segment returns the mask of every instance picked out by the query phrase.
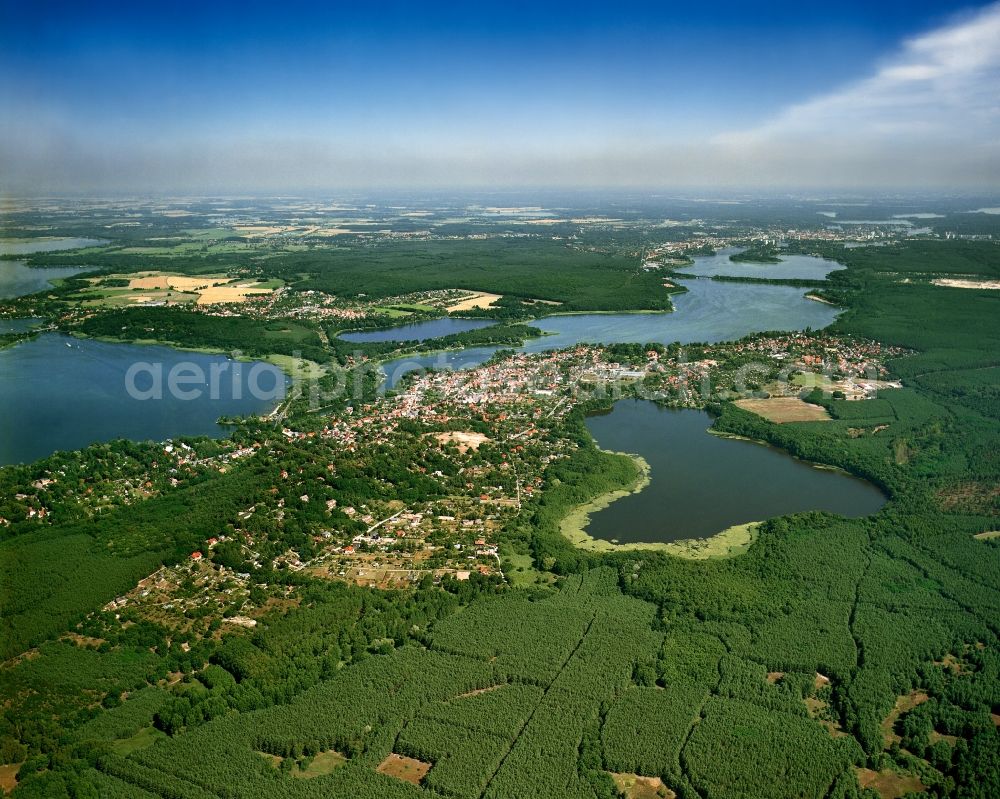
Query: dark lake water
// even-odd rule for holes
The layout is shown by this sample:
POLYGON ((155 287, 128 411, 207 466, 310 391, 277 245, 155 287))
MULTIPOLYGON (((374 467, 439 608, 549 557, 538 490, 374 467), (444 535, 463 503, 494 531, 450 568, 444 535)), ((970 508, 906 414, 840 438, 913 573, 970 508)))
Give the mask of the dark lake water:
MULTIPOLYGON (((283 372, 268 363, 233 363, 224 356, 179 351, 167 347, 114 344, 45 333, 32 340, 0 351, 0 464, 30 462, 58 450, 76 449, 97 441, 122 437, 138 440, 160 440, 181 435, 223 436, 227 430, 216 423, 218 417, 267 412, 283 396, 286 382, 283 372), (130 395, 125 382, 131 366, 142 362, 159 366, 162 377, 162 398, 137 399, 130 395), (182 364, 190 365, 195 372, 175 373, 177 392, 170 391, 170 373, 182 364), (213 364, 218 374, 214 393, 211 380, 213 364), (207 382, 194 382, 198 370, 207 382)), ((144 369, 134 376, 133 385, 142 393, 153 393, 153 373, 144 369)))
POLYGON ((29 331, 44 320, 36 318, 8 318, 6 319, 0 319, 0 334, 9 333, 19 333, 29 331))
POLYGON ((338 337, 346 341, 360 343, 398 341, 422 341, 491 326, 497 324, 495 320, 483 319, 443 318, 421 322, 402 325, 376 330, 340 333, 338 337))
POLYGON ((638 493, 619 499, 592 515, 586 531, 591 537, 622 542, 664 542, 709 536, 731 526, 801 511, 824 510, 855 518, 876 512, 887 500, 879 489, 867 482, 833 470, 817 468, 777 450, 754 442, 722 438, 705 432, 713 420, 704 411, 667 409, 645 400, 624 400, 617 403, 611 413, 587 418, 587 427, 602 449, 639 454, 649 462, 651 483, 638 493))
POLYGON ((703 276, 729 276, 774 279, 800 279, 823 280, 830 272, 846 268, 837 262, 819 257, 794 254, 779 256, 782 262, 775 264, 732 262, 730 256, 742 252, 744 248, 726 248, 718 251, 715 255, 697 257, 693 266, 680 268, 681 272, 703 276))
POLYGON ((60 278, 71 277, 86 271, 93 271, 88 267, 70 267, 32 268, 19 261, 0 261, 0 299, 7 299, 26 295, 45 290, 52 287, 51 281, 60 278))

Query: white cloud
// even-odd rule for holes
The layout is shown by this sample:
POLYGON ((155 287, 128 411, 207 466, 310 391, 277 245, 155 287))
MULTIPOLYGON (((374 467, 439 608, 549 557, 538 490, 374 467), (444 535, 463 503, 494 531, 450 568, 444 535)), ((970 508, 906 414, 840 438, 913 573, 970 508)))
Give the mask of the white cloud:
POLYGON ((782 165, 822 177, 843 169, 847 175, 862 179, 869 168, 896 182, 911 176, 910 183, 917 184, 922 173, 933 183, 944 183, 952 175, 956 185, 973 178, 979 184, 1000 181, 1000 49, 1000 2, 905 42, 899 51, 884 62, 871 76, 842 89, 791 107, 757 128, 718 135, 711 140, 722 158, 760 163, 774 170, 782 165))

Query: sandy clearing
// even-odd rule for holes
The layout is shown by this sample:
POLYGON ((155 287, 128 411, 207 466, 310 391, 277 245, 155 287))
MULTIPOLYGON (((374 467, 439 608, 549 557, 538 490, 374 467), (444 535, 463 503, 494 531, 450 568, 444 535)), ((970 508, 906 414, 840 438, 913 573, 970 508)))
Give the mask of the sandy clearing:
POLYGON ((458 695, 453 699, 457 700, 467 698, 491 692, 507 686, 510 683, 502 683, 494 685, 485 688, 477 689, 458 695))
POLYGON ((17 785, 17 775, 22 763, 0 765, 0 792, 5 794, 13 791, 17 785))
POLYGON ((479 308, 489 308, 500 299, 502 295, 485 292, 477 292, 472 295, 464 299, 457 303, 446 308, 449 313, 453 312, 469 310, 479 308))
POLYGON ((981 280, 961 279, 939 278, 931 281, 933 285, 956 288, 975 289, 1000 290, 1000 281, 996 280, 981 280))
POLYGON ((419 785, 424 777, 430 769, 432 764, 412 758, 392 753, 378 765, 377 771, 392 777, 409 782, 415 785, 419 785))
POLYGON ((490 440, 487 436, 479 433, 468 431, 450 431, 432 435, 440 444, 455 443, 460 453, 465 454, 469 449, 476 450, 482 444, 490 440))
POLYGON ((918 777, 898 774, 888 769, 877 772, 867 768, 856 768, 858 783, 863 788, 873 788, 884 799, 897 799, 911 792, 923 792, 925 788, 918 777))
POLYGON ((993 531, 988 531, 979 533, 973 535, 973 538, 979 540, 988 540, 998 538, 1000 538, 1000 530, 993 531))
POLYGON ((894 728, 897 721, 901 716, 921 704, 929 700, 929 695, 924 691, 913 690, 907 694, 898 697, 892 710, 881 725, 883 734, 885 748, 889 748, 894 742, 898 743, 902 740, 895 732, 894 728))
POLYGON ((659 797, 663 799, 674 799, 676 793, 664 785, 661 778, 644 776, 632 773, 609 773, 616 787, 627 799, 655 799, 659 797))
POLYGON ((764 399, 743 399, 735 401, 734 405, 758 415, 777 424, 792 422, 813 421, 829 421, 831 417, 824 407, 808 403, 796 397, 781 397, 764 399))

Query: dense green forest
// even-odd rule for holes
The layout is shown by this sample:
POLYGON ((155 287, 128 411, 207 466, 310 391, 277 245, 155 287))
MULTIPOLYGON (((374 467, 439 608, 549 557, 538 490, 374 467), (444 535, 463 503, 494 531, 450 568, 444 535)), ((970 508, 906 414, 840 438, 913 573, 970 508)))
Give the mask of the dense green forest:
MULTIPOLYGON (((526 300, 543 300, 560 303, 563 310, 670 310, 669 293, 656 273, 638 269, 634 257, 567 246, 566 242, 531 237, 526 239, 433 241, 385 241, 360 246, 318 247, 303 251, 211 252, 149 253, 137 258, 135 252, 110 250, 86 255, 86 264, 106 274, 156 270, 195 274, 223 272, 250 266, 270 278, 280 278, 297 289, 326 291, 344 298, 381 298, 434 289, 465 289, 492 292, 526 300)), ((39 266, 79 265, 79 254, 45 253, 28 257, 29 264, 39 266)))
MULTIPOLYGON (((993 243, 913 241, 875 249, 812 244, 849 267, 832 274, 825 292, 847 308, 833 329, 912 349, 890 366, 905 386, 862 402, 822 398, 834 421, 775 425, 728 404, 717 406, 717 430, 768 441, 799 456, 846 469, 882 485, 891 501, 874 517, 853 520, 808 512, 767 521, 747 554, 726 560, 687 561, 650 551, 603 555, 578 550, 560 534, 558 523, 569 509, 635 476, 628 460, 595 449, 578 410, 564 423, 576 449, 548 466, 547 487, 503 534, 506 548, 552 578, 522 590, 488 577, 387 592, 270 573, 266 581, 299 587, 302 601, 276 610, 254 630, 189 640, 148 622, 120 625, 99 608, 163 562, 175 562, 273 488, 277 468, 326 469, 310 462, 308 446, 288 443, 273 458, 198 477, 182 490, 40 531, 11 527, 0 542, 2 641, 0 752, 20 769, 17 797, 418 797, 614 797, 611 771, 658 777, 682 799, 875 797, 858 779, 869 772, 918 780, 924 795, 968 799, 1000 796, 1000 545, 973 535, 1000 529, 1000 323, 1000 292, 934 287, 924 277, 944 273, 997 277, 1000 259, 993 243), (420 788, 376 770, 392 752, 431 764, 420 788), (331 750, 346 759, 329 773, 302 779, 331 750), (85 617, 81 643, 59 636, 85 617)), ((504 244, 505 259, 449 274, 435 250, 407 244, 399 252, 345 253, 340 273, 304 270, 307 284, 340 292, 364 284, 377 294, 443 284, 557 299, 572 307, 650 307, 648 279, 607 259, 575 260, 575 275, 559 272, 557 250, 539 256, 504 244)), ((440 490, 430 480, 402 471, 397 463, 426 456, 428 469, 445 468, 413 447, 341 472, 329 492, 359 503, 367 494, 426 496, 440 490)), ((235 342, 251 338, 310 347, 316 331, 289 323, 272 330, 254 320, 213 320, 191 334, 167 309, 143 309, 126 318, 135 330, 235 342)), ((311 507, 293 514, 278 548, 302 543, 313 521, 311 507)), ((114 335, 97 316, 88 333, 114 335)))

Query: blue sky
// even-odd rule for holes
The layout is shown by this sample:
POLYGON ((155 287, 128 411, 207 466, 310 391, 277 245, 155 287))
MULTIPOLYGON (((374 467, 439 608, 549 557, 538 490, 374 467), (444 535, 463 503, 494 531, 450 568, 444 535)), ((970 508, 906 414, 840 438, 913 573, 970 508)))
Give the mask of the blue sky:
POLYGON ((283 3, 197 4, 0 2, 0 183, 7 191, 122 190, 187 191, 324 189, 436 185, 722 186, 775 187, 845 185, 995 187, 1000 170, 996 156, 1000 9, 997 5, 916 2, 760 3, 389 4, 283 3))

